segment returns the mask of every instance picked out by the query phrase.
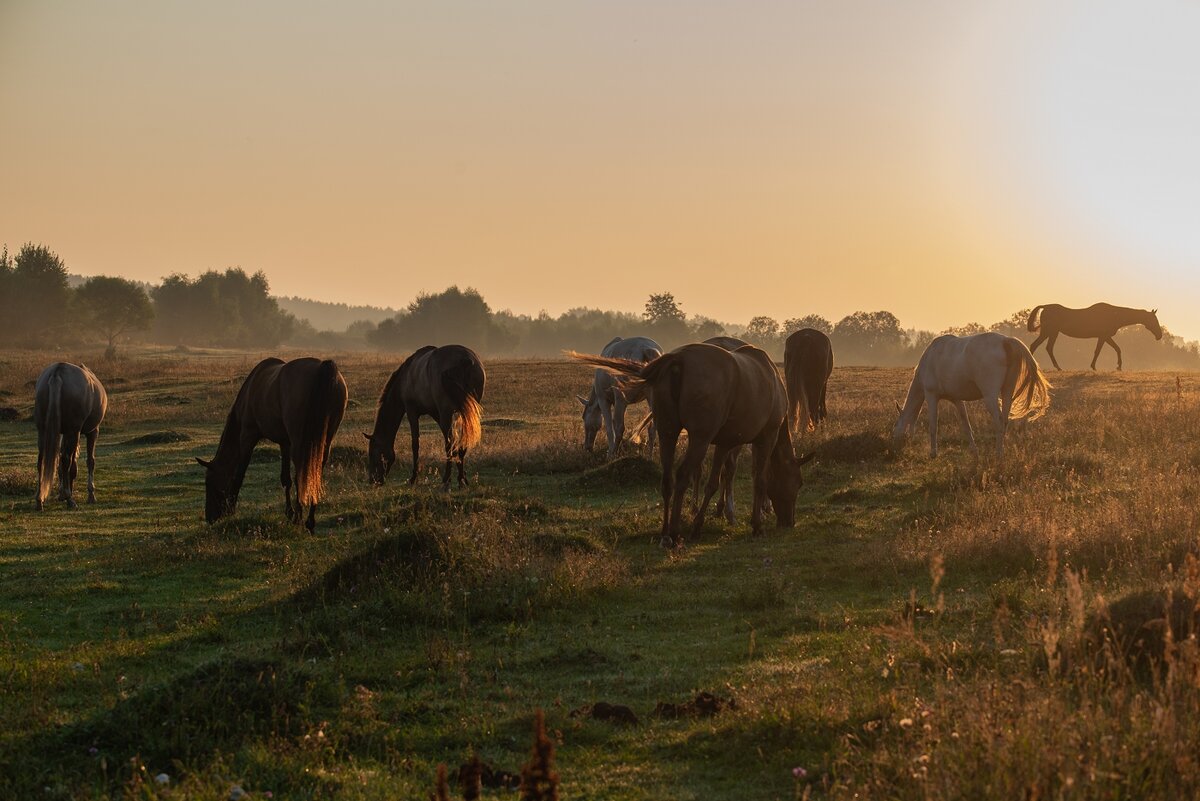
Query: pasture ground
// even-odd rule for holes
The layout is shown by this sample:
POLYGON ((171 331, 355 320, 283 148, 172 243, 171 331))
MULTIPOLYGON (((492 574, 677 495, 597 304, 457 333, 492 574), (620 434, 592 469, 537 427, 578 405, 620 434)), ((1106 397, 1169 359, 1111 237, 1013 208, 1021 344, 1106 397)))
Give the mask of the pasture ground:
POLYGON ((438 490, 435 430, 426 422, 422 482, 407 487, 407 439, 397 440, 399 460, 384 488, 366 483, 363 432, 394 358, 355 355, 339 358, 353 400, 338 439, 315 535, 283 522, 276 448, 263 444, 250 469, 236 516, 211 527, 203 523, 203 475, 192 456, 211 456, 232 398, 257 354, 142 352, 111 364, 83 355, 108 387, 111 405, 98 447, 98 505, 33 512, 35 445, 31 385, 50 354, 9 354, 0 359, 0 407, 16 407, 20 420, 0 423, 0 798, 225 798, 234 784, 266 798, 424 799, 438 763, 457 766, 475 753, 495 768, 516 772, 527 758, 534 710, 544 708, 566 799, 1009 798, 1179 798, 1200 796, 1200 659, 1190 627, 1199 595, 1200 375, 1052 373, 1055 400, 1047 417, 1012 435, 1006 460, 990 458, 991 432, 980 408, 972 411, 983 458, 967 453, 951 409, 942 407, 943 454, 930 462, 923 429, 898 457, 885 448, 909 371, 839 367, 831 379, 828 425, 799 439, 801 451, 817 450, 799 500, 796 529, 749 536, 746 467, 738 482, 739 524, 710 519, 701 542, 672 555, 659 548, 658 468, 635 455, 612 466, 583 451, 576 393, 590 381, 587 368, 561 361, 489 363, 483 444, 467 463, 474 486, 445 495, 438 490), (658 717, 656 704, 687 702, 702 690, 737 703, 713 716, 658 717), (1098 618, 1143 639, 1129 659, 1098 644, 1098 618), (628 725, 570 714, 597 701, 629 706, 639 721, 628 725))

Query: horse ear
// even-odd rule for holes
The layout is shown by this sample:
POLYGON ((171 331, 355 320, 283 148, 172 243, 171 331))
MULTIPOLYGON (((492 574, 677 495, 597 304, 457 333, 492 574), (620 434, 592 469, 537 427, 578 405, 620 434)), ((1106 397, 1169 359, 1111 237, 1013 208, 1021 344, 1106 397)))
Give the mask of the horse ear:
POLYGON ((195 457, 195 459, 198 464, 206 469, 209 469, 211 465, 211 460, 205 460, 199 457, 195 457))
POLYGON ((1157 308, 1151 310, 1151 313, 1156 315, 1157 313, 1157 308))
POLYGON ((575 398, 586 408, 589 404, 589 399, 581 395, 576 394, 575 398))

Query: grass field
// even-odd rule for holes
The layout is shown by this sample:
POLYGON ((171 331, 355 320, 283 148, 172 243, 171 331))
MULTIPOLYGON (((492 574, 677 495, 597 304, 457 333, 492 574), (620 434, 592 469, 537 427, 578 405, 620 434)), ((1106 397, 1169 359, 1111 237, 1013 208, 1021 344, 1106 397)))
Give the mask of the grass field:
MULTIPOLYGON (((739 524, 710 519, 701 542, 671 554, 659 548, 658 466, 637 456, 611 464, 583 452, 576 393, 587 386, 589 370, 564 361, 489 363, 483 444, 467 461, 474 486, 444 495, 435 479, 437 442, 426 422, 424 480, 407 487, 407 441, 384 488, 366 483, 363 437, 393 359, 358 355, 339 359, 353 399, 340 431, 315 535, 283 522, 277 448, 263 443, 249 472, 236 516, 211 527, 203 523, 203 473, 192 456, 211 456, 232 397, 258 355, 148 352, 111 364, 89 359, 111 395, 98 449, 98 505, 33 512, 35 445, 31 384, 50 354, 7 354, 0 362, 0 406, 16 407, 21 420, 0 423, 0 798, 227 798, 234 785, 259 798, 427 799, 438 762, 456 768, 474 753, 494 768, 517 772, 528 756, 534 711, 544 709, 567 799, 1014 798, 1185 798, 1200 795, 1200 655, 1191 631, 1200 590, 1200 375, 1057 373, 1050 414, 1013 435, 1004 462, 967 453, 952 415, 943 414, 941 456, 930 462, 923 429, 899 456, 886 450, 907 370, 839 368, 831 380, 828 425, 800 439, 799 449, 818 452, 799 499, 796 529, 749 536, 747 469, 738 480, 739 524), (701 691, 736 703, 712 715, 655 716, 657 705, 686 703, 701 691), (621 723, 571 713, 595 702, 627 705, 639 720, 621 723), (1119 642, 1105 647, 1102 622, 1119 642)), ((991 432, 978 408, 973 419, 984 452, 991 432)))

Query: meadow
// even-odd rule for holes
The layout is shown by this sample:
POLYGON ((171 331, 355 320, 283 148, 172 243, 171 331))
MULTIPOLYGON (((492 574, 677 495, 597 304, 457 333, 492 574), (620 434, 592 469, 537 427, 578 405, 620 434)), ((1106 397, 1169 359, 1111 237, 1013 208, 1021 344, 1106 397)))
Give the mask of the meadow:
MULTIPOLYGON (((482 446, 467 458, 472 487, 443 494, 433 425, 425 420, 422 480, 409 488, 406 436, 397 441, 399 460, 383 488, 366 482, 364 432, 395 358, 358 354, 338 358, 352 400, 337 439, 314 535, 283 521, 276 446, 260 445, 234 516, 210 527, 203 522, 203 473, 192 458, 211 456, 234 393, 259 353, 142 351, 111 363, 79 353, 108 387, 111 405, 98 445, 97 505, 33 512, 35 444, 31 383, 52 354, 10 352, 0 358, 0 406, 17 409, 17 421, 0 422, 0 798, 226 798, 238 786, 251 798, 425 799, 441 762, 454 770, 475 755, 497 771, 516 773, 528 758, 535 710, 544 709, 565 799, 1022 798, 1180 798, 1200 796, 1200 651, 1193 633, 1200 590, 1200 374, 1052 372, 1053 403, 1047 416, 1011 434, 1003 461, 990 456, 991 428, 980 407, 971 411, 983 456, 968 453, 952 414, 942 414, 942 455, 930 461, 922 421, 907 450, 891 453, 889 436, 910 370, 838 367, 830 380, 828 423, 799 437, 797 450, 817 452, 798 500, 796 528, 749 535, 747 469, 738 477, 736 526, 710 516, 701 540, 673 553, 659 547, 659 467, 636 448, 614 463, 584 451, 576 394, 588 386, 590 370, 567 361, 489 361, 482 446), (605 716, 603 704, 626 706, 634 715, 605 716)), ((511 789, 486 788, 483 797, 516 798, 511 789)))

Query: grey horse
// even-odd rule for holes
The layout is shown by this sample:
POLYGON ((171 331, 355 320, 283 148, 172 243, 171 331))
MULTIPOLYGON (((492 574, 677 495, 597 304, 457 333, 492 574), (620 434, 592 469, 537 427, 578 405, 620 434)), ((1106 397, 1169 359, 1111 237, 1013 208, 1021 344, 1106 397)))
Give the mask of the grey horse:
POLYGON ((99 428, 107 409, 107 394, 99 379, 85 366, 59 362, 47 367, 36 380, 34 416, 38 432, 38 468, 39 480, 36 501, 37 510, 42 510, 51 490, 57 462, 60 482, 60 500, 65 500, 70 508, 76 507, 73 495, 73 483, 77 473, 77 456, 80 433, 86 436, 88 479, 88 503, 95 503, 95 447, 99 428))
MULTIPOLYGON (((643 388, 630 391, 622 388, 626 379, 615 377, 605 370, 597 369, 594 374, 592 387, 589 396, 577 395, 577 400, 583 405, 584 446, 589 452, 593 449, 596 436, 602 425, 605 429, 608 443, 608 458, 613 458, 617 454, 625 433, 625 412, 628 405, 648 399, 643 388)), ((653 340, 645 337, 615 337, 601 351, 601 356, 644 363, 654 360, 663 354, 661 347, 653 340)), ((654 431, 651 429, 649 442, 654 443, 654 431)))

